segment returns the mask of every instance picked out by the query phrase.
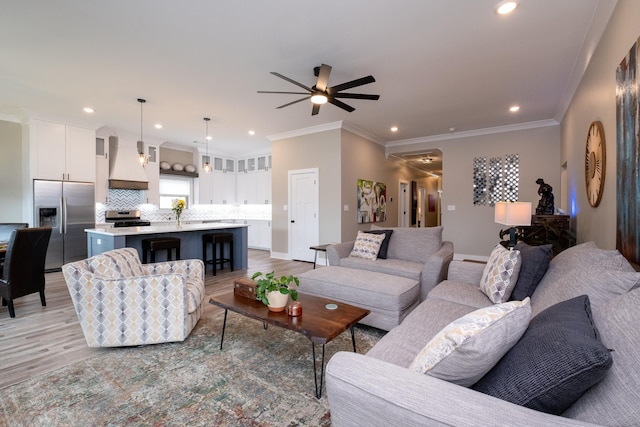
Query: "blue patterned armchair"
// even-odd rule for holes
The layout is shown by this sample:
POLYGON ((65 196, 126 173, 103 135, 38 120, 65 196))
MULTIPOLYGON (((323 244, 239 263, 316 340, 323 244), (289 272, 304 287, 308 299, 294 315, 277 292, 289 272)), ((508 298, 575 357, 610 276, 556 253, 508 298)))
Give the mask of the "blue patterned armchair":
POLYGON ((63 273, 86 340, 89 347, 109 347, 141 345, 185 340, 201 316, 205 294, 204 285, 204 266, 201 260, 195 259, 146 264, 142 265, 135 248, 123 248, 110 251, 84 260, 66 264, 62 267, 63 273))

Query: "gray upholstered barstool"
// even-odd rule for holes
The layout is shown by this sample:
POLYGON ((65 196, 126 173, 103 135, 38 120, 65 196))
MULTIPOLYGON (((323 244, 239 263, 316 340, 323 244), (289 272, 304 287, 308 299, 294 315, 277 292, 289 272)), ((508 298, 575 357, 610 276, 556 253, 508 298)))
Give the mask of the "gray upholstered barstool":
POLYGON ((167 261, 172 260, 172 250, 175 250, 175 258, 176 260, 180 259, 180 245, 181 241, 180 238, 168 237, 160 237, 156 238, 142 239, 142 250, 143 248, 142 261, 144 264, 148 263, 148 254, 151 258, 150 262, 155 264, 155 255, 157 250, 167 250, 167 261))
POLYGON ((233 272, 234 259, 233 252, 234 254, 233 242, 234 238, 233 233, 211 233, 202 235, 202 259, 205 264, 205 269, 207 263, 211 263, 213 266, 213 275, 216 276, 217 266, 219 263, 222 270, 225 262, 230 263, 230 268, 233 272), (207 247, 210 242, 212 245, 212 259, 207 260, 207 247), (229 242, 229 258, 224 258, 224 244, 229 242))

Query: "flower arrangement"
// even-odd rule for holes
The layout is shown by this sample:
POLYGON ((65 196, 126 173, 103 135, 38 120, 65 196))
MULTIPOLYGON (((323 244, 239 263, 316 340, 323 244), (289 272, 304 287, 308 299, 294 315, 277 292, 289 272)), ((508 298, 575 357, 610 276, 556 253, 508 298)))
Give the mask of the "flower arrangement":
POLYGON ((184 208, 185 208, 185 204, 184 200, 180 199, 173 199, 172 204, 172 211, 175 213, 178 227, 180 224, 180 217, 184 208))

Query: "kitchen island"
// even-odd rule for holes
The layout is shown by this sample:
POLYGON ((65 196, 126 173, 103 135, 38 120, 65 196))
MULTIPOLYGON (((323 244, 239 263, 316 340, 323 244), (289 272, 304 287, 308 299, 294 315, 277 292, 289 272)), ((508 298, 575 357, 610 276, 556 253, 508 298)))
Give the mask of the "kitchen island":
MULTIPOLYGON (((178 226, 174 224, 168 224, 145 226, 115 228, 110 225, 101 226, 91 229, 86 229, 88 254, 89 257, 114 249, 126 247, 134 247, 142 260, 142 240, 146 238, 165 237, 177 237, 181 239, 181 259, 202 259, 202 235, 217 232, 228 232, 234 234, 234 270, 248 269, 248 225, 243 224, 223 223, 186 224, 178 226)), ((166 251, 161 251, 156 258, 156 262, 166 260, 166 251)))

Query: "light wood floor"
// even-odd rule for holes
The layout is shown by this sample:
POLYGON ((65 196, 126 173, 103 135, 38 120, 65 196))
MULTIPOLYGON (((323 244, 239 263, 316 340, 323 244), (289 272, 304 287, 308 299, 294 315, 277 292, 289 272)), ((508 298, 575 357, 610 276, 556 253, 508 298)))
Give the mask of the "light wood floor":
MULTIPOLYGON (((19 298, 14 301, 16 317, 10 319, 7 307, 0 307, 0 389, 37 375, 83 360, 108 349, 88 348, 83 335, 65 282, 61 272, 46 273, 46 307, 42 307, 38 293, 19 298)), ((268 251, 249 250, 249 269, 231 272, 227 268, 213 277, 209 266, 205 281, 206 293, 210 295, 224 289, 229 289, 235 278, 242 277, 249 277, 257 271, 267 272, 274 271, 279 275, 298 275, 313 268, 313 263, 272 259, 268 251)), ((215 308, 206 301, 203 316, 215 308)))

